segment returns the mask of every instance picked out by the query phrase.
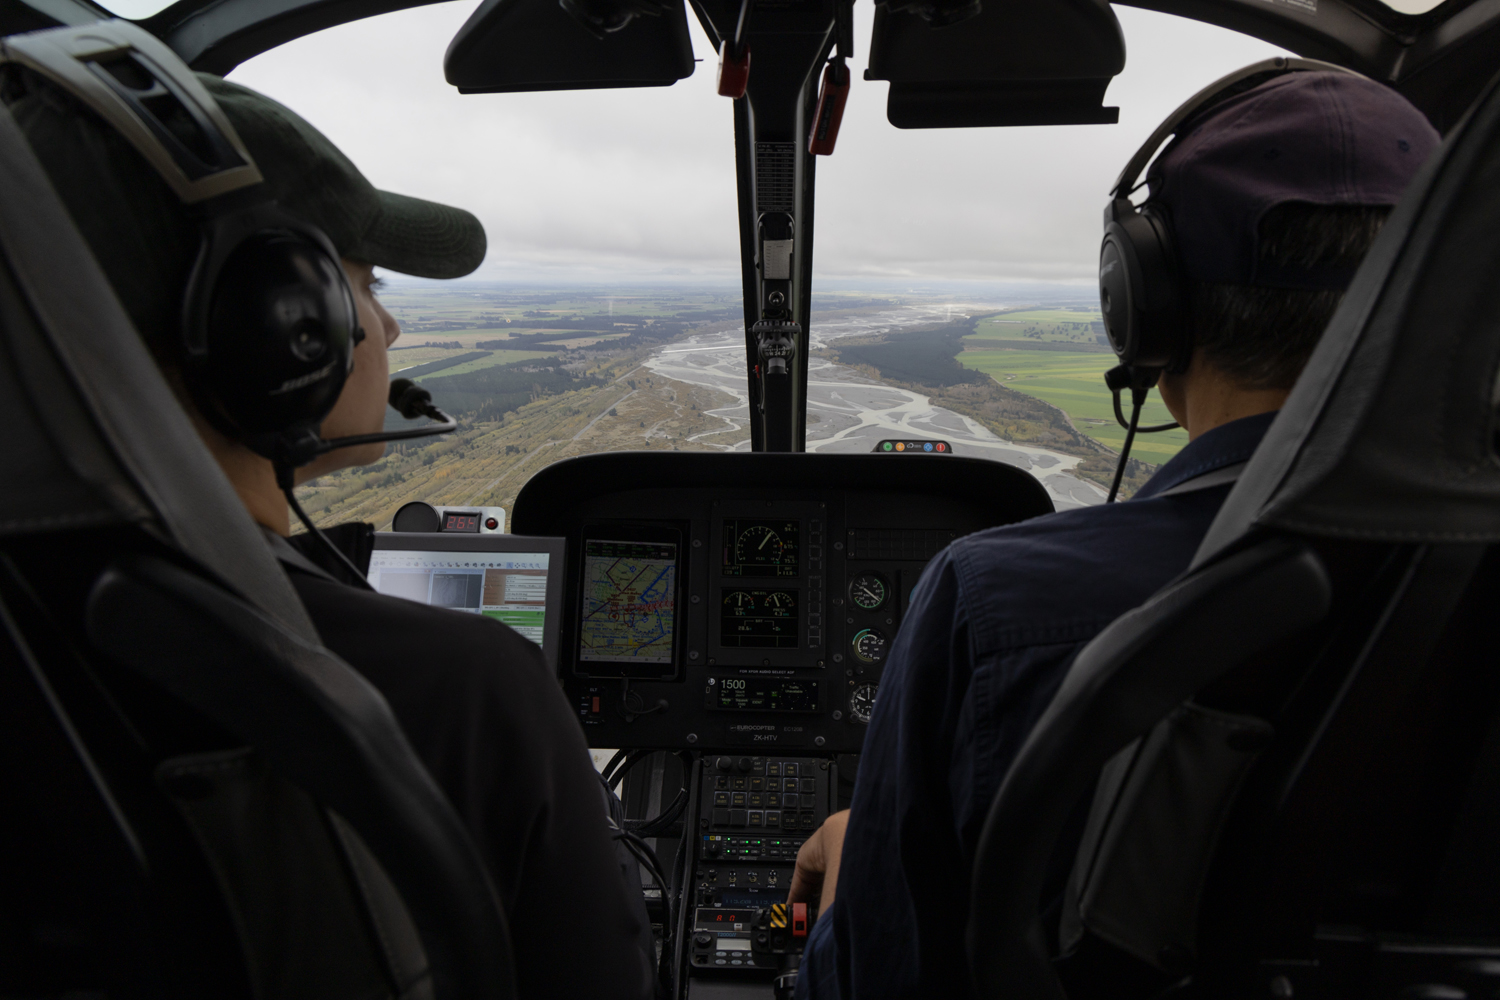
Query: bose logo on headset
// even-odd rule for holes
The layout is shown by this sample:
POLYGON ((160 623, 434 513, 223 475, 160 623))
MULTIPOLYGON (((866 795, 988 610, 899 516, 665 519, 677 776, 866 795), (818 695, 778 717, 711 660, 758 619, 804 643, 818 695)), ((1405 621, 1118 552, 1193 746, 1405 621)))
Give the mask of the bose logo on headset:
POLYGON ((139 152, 200 221, 202 244, 183 298, 178 344, 184 379, 203 415, 219 430, 279 463, 302 464, 321 450, 315 431, 337 402, 353 363, 353 348, 363 337, 354 298, 337 252, 324 233, 277 207, 251 156, 224 113, 195 76, 168 47, 136 25, 113 21, 11 37, 0 44, 0 62, 16 63, 42 75, 94 110, 139 152), (189 146, 166 126, 165 115, 190 123, 199 141, 189 146))

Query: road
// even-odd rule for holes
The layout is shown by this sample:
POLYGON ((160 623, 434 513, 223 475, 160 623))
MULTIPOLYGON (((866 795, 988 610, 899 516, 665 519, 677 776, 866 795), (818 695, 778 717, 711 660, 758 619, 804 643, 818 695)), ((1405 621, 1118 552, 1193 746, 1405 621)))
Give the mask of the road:
MULTIPOLYGON (((1058 510, 1103 503, 1104 490, 1071 474, 1080 458, 1006 441, 970 418, 931 403, 923 394, 874 381, 861 373, 818 356, 817 350, 836 338, 870 334, 896 328, 943 321, 945 307, 904 306, 874 315, 845 317, 821 322, 813 329, 808 391, 808 450, 824 452, 870 452, 882 438, 944 439, 953 445, 955 454, 1001 461, 1030 471, 1048 490, 1058 510)), ((742 327, 736 326, 695 336, 663 347, 645 362, 646 367, 666 377, 723 391, 735 398, 734 404, 706 413, 745 433, 732 450, 749 450, 748 411, 742 327)))

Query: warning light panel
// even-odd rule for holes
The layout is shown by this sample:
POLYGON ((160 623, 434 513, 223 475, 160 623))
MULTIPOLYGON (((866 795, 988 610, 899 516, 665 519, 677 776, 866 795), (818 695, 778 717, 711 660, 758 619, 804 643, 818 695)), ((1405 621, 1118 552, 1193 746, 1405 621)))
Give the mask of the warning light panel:
POLYGON ((878 453, 899 454, 953 454, 953 447, 950 442, 934 440, 903 440, 889 439, 880 441, 871 451, 878 453))

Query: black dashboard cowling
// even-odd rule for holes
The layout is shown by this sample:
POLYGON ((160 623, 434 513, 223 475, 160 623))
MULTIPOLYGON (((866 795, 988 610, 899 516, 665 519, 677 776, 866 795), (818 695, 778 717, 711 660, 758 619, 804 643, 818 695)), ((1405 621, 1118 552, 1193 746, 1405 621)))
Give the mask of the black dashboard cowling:
POLYGON ((586 456, 553 464, 532 478, 515 502, 512 527, 519 534, 562 536, 568 539, 559 672, 592 746, 632 746, 817 755, 859 751, 888 651, 926 563, 957 537, 1053 511, 1047 492, 1032 474, 998 462, 950 455, 624 452, 586 456), (599 644, 635 642, 625 622, 653 615, 650 655, 602 656, 599 644))

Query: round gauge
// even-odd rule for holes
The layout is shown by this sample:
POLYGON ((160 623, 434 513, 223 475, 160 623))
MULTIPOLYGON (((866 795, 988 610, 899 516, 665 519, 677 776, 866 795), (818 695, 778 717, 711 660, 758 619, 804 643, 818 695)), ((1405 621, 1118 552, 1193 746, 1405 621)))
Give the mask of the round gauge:
POLYGON ((867 663, 876 663, 881 661, 885 658, 887 643, 886 635, 875 629, 863 629, 856 634, 851 642, 853 654, 858 660, 867 663))
POLYGON ((780 563, 785 546, 777 532, 767 525, 751 525, 739 534, 735 543, 735 559, 740 564, 751 564, 780 563))
POLYGON ((889 588, 884 578, 878 573, 868 572, 859 575, 852 580, 849 586, 850 599, 859 608, 866 611, 876 611, 888 600, 889 588))
POLYGON ((869 724, 874 708, 877 691, 877 684, 866 684, 857 687, 850 693, 850 713, 853 719, 862 724, 869 724))
POLYGON ((766 593, 764 591, 763 603, 766 613, 774 617, 785 617, 794 615, 796 604, 794 594, 784 591, 773 591, 766 593))
POLYGON ((756 606, 754 596, 748 591, 732 591, 725 594, 724 603, 726 609, 732 612, 753 610, 756 606))

